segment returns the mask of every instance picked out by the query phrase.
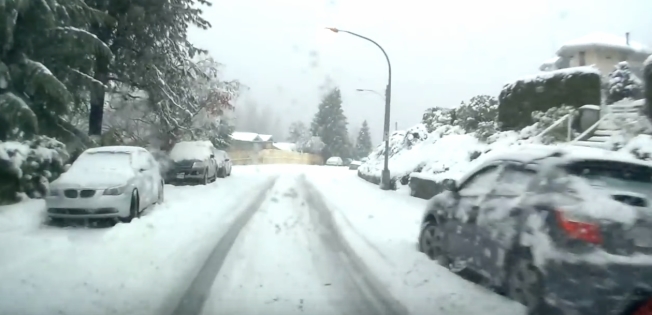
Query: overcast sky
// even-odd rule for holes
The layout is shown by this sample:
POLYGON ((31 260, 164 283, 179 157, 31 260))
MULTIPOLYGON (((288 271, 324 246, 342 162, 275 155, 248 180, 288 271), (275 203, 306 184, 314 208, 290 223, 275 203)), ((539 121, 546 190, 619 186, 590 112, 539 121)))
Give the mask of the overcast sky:
POLYGON ((253 100, 260 105, 273 106, 286 125, 295 120, 310 121, 324 92, 323 85, 337 85, 343 93, 344 110, 349 120, 349 129, 357 130, 364 119, 369 121, 375 145, 382 139, 383 99, 375 94, 355 92, 357 88, 372 89, 383 93, 387 82, 387 66, 381 51, 372 44, 344 33, 335 34, 323 29, 328 26, 349 30, 374 39, 385 48, 391 60, 393 73, 391 109, 392 131, 396 121, 400 130, 418 123, 424 110, 433 106, 455 107, 462 101, 478 94, 498 95, 503 83, 537 72, 540 64, 551 57, 562 43, 593 32, 631 33, 631 39, 652 47, 652 0, 460 0, 455 1, 393 0, 216 0, 212 7, 204 9, 204 17, 212 23, 212 30, 191 30, 190 37, 198 46, 209 50, 211 55, 225 65, 224 74, 227 79, 237 79, 250 87, 239 103, 253 100))

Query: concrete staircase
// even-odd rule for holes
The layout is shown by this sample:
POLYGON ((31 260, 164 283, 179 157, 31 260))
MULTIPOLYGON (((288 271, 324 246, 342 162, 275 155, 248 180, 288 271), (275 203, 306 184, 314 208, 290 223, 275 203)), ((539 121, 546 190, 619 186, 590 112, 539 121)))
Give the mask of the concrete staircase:
POLYGON ((642 111, 644 104, 644 100, 637 100, 630 103, 620 103, 609 105, 603 105, 602 110, 605 112, 597 123, 571 142, 574 145, 589 147, 609 149, 607 146, 607 141, 622 128, 618 124, 614 123, 619 120, 638 120, 642 115, 642 111))

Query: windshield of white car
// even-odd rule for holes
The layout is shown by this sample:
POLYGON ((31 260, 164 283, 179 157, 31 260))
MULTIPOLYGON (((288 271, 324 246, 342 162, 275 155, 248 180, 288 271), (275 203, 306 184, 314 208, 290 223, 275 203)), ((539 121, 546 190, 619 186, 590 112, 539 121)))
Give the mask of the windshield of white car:
POLYGON ((129 153, 125 152, 96 152, 92 153, 85 153, 79 156, 79 158, 74 162, 69 171, 81 171, 106 170, 112 171, 131 170, 131 158, 129 153))

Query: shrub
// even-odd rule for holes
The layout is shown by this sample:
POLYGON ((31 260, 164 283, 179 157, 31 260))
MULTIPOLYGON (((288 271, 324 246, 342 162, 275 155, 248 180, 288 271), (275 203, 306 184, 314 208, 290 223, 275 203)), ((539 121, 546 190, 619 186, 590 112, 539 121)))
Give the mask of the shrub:
POLYGON ((531 114, 536 111, 545 112, 552 108, 564 105, 571 106, 575 108, 588 104, 601 104, 601 78, 600 73, 595 67, 575 67, 554 71, 546 72, 535 76, 522 79, 504 86, 499 96, 498 119, 501 130, 511 130, 523 128, 533 123, 531 114))
POLYGON ((64 171, 64 165, 69 157, 62 143, 44 136, 38 136, 30 140, 0 142, 0 175, 3 179, 0 183, 0 203, 10 203, 18 201, 20 193, 24 193, 31 198, 42 198, 47 194, 49 182, 59 177, 64 171))

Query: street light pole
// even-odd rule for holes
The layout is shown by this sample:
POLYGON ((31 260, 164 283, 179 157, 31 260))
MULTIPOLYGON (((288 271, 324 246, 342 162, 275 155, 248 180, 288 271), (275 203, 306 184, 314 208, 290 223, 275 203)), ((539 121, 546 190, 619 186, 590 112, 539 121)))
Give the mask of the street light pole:
POLYGON ((349 34, 368 41, 374 44, 381 50, 385 57, 388 65, 388 81, 385 92, 385 106, 384 129, 383 140, 385 141, 384 160, 384 167, 381 174, 381 179, 380 188, 384 190, 389 190, 392 188, 390 182, 390 172, 388 168, 389 154, 389 139, 390 121, 391 83, 392 75, 390 59, 384 49, 378 43, 371 39, 366 37, 349 31, 341 30, 334 28, 326 28, 329 30, 336 33, 341 32, 349 34))
POLYGON ((356 89, 356 91, 361 92, 369 92, 377 95, 383 99, 384 101, 385 97, 385 96, 377 91, 376 90, 366 89, 356 89))

